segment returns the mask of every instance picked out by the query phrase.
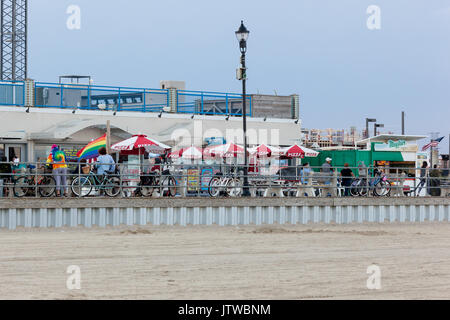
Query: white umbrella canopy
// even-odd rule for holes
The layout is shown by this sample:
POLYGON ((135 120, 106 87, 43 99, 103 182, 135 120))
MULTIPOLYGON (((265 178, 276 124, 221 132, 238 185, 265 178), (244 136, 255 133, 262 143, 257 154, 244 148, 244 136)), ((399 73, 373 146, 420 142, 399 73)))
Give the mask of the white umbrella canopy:
POLYGON ((177 150, 169 154, 168 157, 175 159, 179 158, 186 159, 202 159, 203 155, 203 150, 198 147, 192 146, 190 147, 185 148, 178 150, 177 150))
POLYGON ((286 148, 282 148, 281 150, 281 154, 279 155, 291 158, 297 158, 312 157, 316 157, 320 154, 317 151, 301 146, 295 144, 295 145, 286 148))
POLYGON ((239 155, 244 154, 244 148, 241 146, 237 145, 233 143, 228 143, 223 145, 213 146, 205 148, 204 153, 205 156, 212 157, 220 157, 227 158, 236 157, 239 155))
POLYGON ((248 151, 252 156, 265 157, 279 156, 282 152, 282 149, 277 147, 264 144, 262 144, 249 149, 248 150, 248 151))
POLYGON ((135 135, 130 138, 122 141, 111 146, 111 149, 117 151, 130 151, 137 150, 141 151, 143 149, 150 153, 165 153, 165 151, 171 149, 171 147, 166 145, 162 143, 147 137, 146 135, 135 135))

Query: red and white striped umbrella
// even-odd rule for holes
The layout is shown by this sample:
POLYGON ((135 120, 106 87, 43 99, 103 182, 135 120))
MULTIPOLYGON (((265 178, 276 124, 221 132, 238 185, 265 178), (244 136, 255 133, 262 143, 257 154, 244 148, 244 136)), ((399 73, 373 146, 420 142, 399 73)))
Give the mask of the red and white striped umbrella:
POLYGON ((296 145, 295 145, 282 149, 281 155, 286 157, 293 158, 315 157, 319 156, 319 152, 313 150, 302 146, 296 145))
POLYGON ((203 150, 198 147, 192 146, 190 147, 185 148, 178 150, 177 150, 169 154, 168 157, 175 159, 181 158, 184 159, 201 159, 203 155, 203 150))
POLYGON ((111 146, 111 149, 117 151, 130 151, 134 150, 143 149, 150 153, 163 153, 167 150, 171 149, 171 147, 157 141, 149 138, 145 135, 135 135, 130 138, 115 144, 111 146))
POLYGON ((221 157, 223 158, 236 157, 239 155, 244 154, 244 148, 241 146, 237 145, 233 143, 228 143, 223 145, 213 146, 205 148, 204 153, 205 156, 210 157, 221 157))
POLYGON ((282 151, 281 149, 274 146, 270 146, 265 144, 261 144, 261 145, 249 149, 249 153, 254 156, 261 157, 268 157, 280 155, 282 151))

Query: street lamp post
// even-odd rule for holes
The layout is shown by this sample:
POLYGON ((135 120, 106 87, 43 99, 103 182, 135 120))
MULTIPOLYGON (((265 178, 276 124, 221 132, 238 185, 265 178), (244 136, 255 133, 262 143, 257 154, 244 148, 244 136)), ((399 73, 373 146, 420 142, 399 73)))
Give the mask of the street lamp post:
POLYGON ((375 123, 374 126, 374 136, 378 135, 377 134, 377 128, 384 128, 384 124, 379 124, 375 123))
POLYGON ((369 122, 376 122, 376 119, 370 118, 366 118, 366 138, 369 138, 370 134, 369 133, 369 122))
POLYGON ((244 177, 243 196, 249 196, 250 194, 248 186, 248 168, 247 145, 247 141, 246 128, 247 130, 246 121, 246 73, 245 56, 247 49, 247 40, 250 33, 244 25, 242 20, 239 29, 235 33, 239 44, 241 55, 241 68, 239 69, 238 76, 242 82, 242 96, 243 100, 242 109, 243 124, 244 154, 244 177))

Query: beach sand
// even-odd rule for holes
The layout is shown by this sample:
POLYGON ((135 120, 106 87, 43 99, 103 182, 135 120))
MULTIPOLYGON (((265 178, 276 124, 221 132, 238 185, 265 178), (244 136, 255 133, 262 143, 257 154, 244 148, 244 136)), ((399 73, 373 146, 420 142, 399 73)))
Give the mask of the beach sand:
POLYGON ((387 223, 376 224, 327 225, 323 224, 305 225, 238 226, 229 227, 209 226, 170 227, 166 226, 119 227, 111 228, 20 229, 15 231, 0 230, 0 299, 450 299, 450 223, 387 223), (81 290, 67 290, 66 283, 69 276, 66 272, 69 265, 78 265, 81 271, 81 290), (381 269, 381 290, 367 289, 367 268, 375 263, 381 269))

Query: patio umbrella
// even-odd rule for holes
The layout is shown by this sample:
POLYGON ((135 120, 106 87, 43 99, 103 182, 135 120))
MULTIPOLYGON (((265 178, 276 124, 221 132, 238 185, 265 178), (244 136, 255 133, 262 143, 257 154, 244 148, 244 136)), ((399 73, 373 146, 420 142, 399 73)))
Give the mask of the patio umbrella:
POLYGON ((282 150, 279 148, 273 146, 265 145, 267 144, 262 144, 260 145, 249 149, 249 153, 253 156, 262 157, 269 157, 273 156, 280 155, 280 154, 282 150))
POLYGON ((241 146, 237 145, 233 143, 228 143, 223 145, 213 146, 205 148, 204 153, 205 156, 212 157, 220 157, 225 158, 236 157, 239 155, 244 154, 244 148, 241 146))
POLYGON ((294 145, 289 147, 281 149, 281 156, 284 156, 290 158, 296 158, 313 157, 317 157, 319 154, 319 152, 313 150, 302 146, 296 145, 294 145))
POLYGON ((130 138, 115 144, 111 146, 111 149, 116 151, 135 152, 140 154, 146 151, 150 153, 157 153, 161 154, 167 152, 165 151, 171 149, 171 147, 157 141, 149 138, 145 135, 134 135, 130 138))
POLYGON ((203 155, 203 150, 198 147, 193 146, 185 148, 184 148, 173 152, 168 155, 169 158, 176 159, 180 158, 185 159, 201 159, 203 155))

